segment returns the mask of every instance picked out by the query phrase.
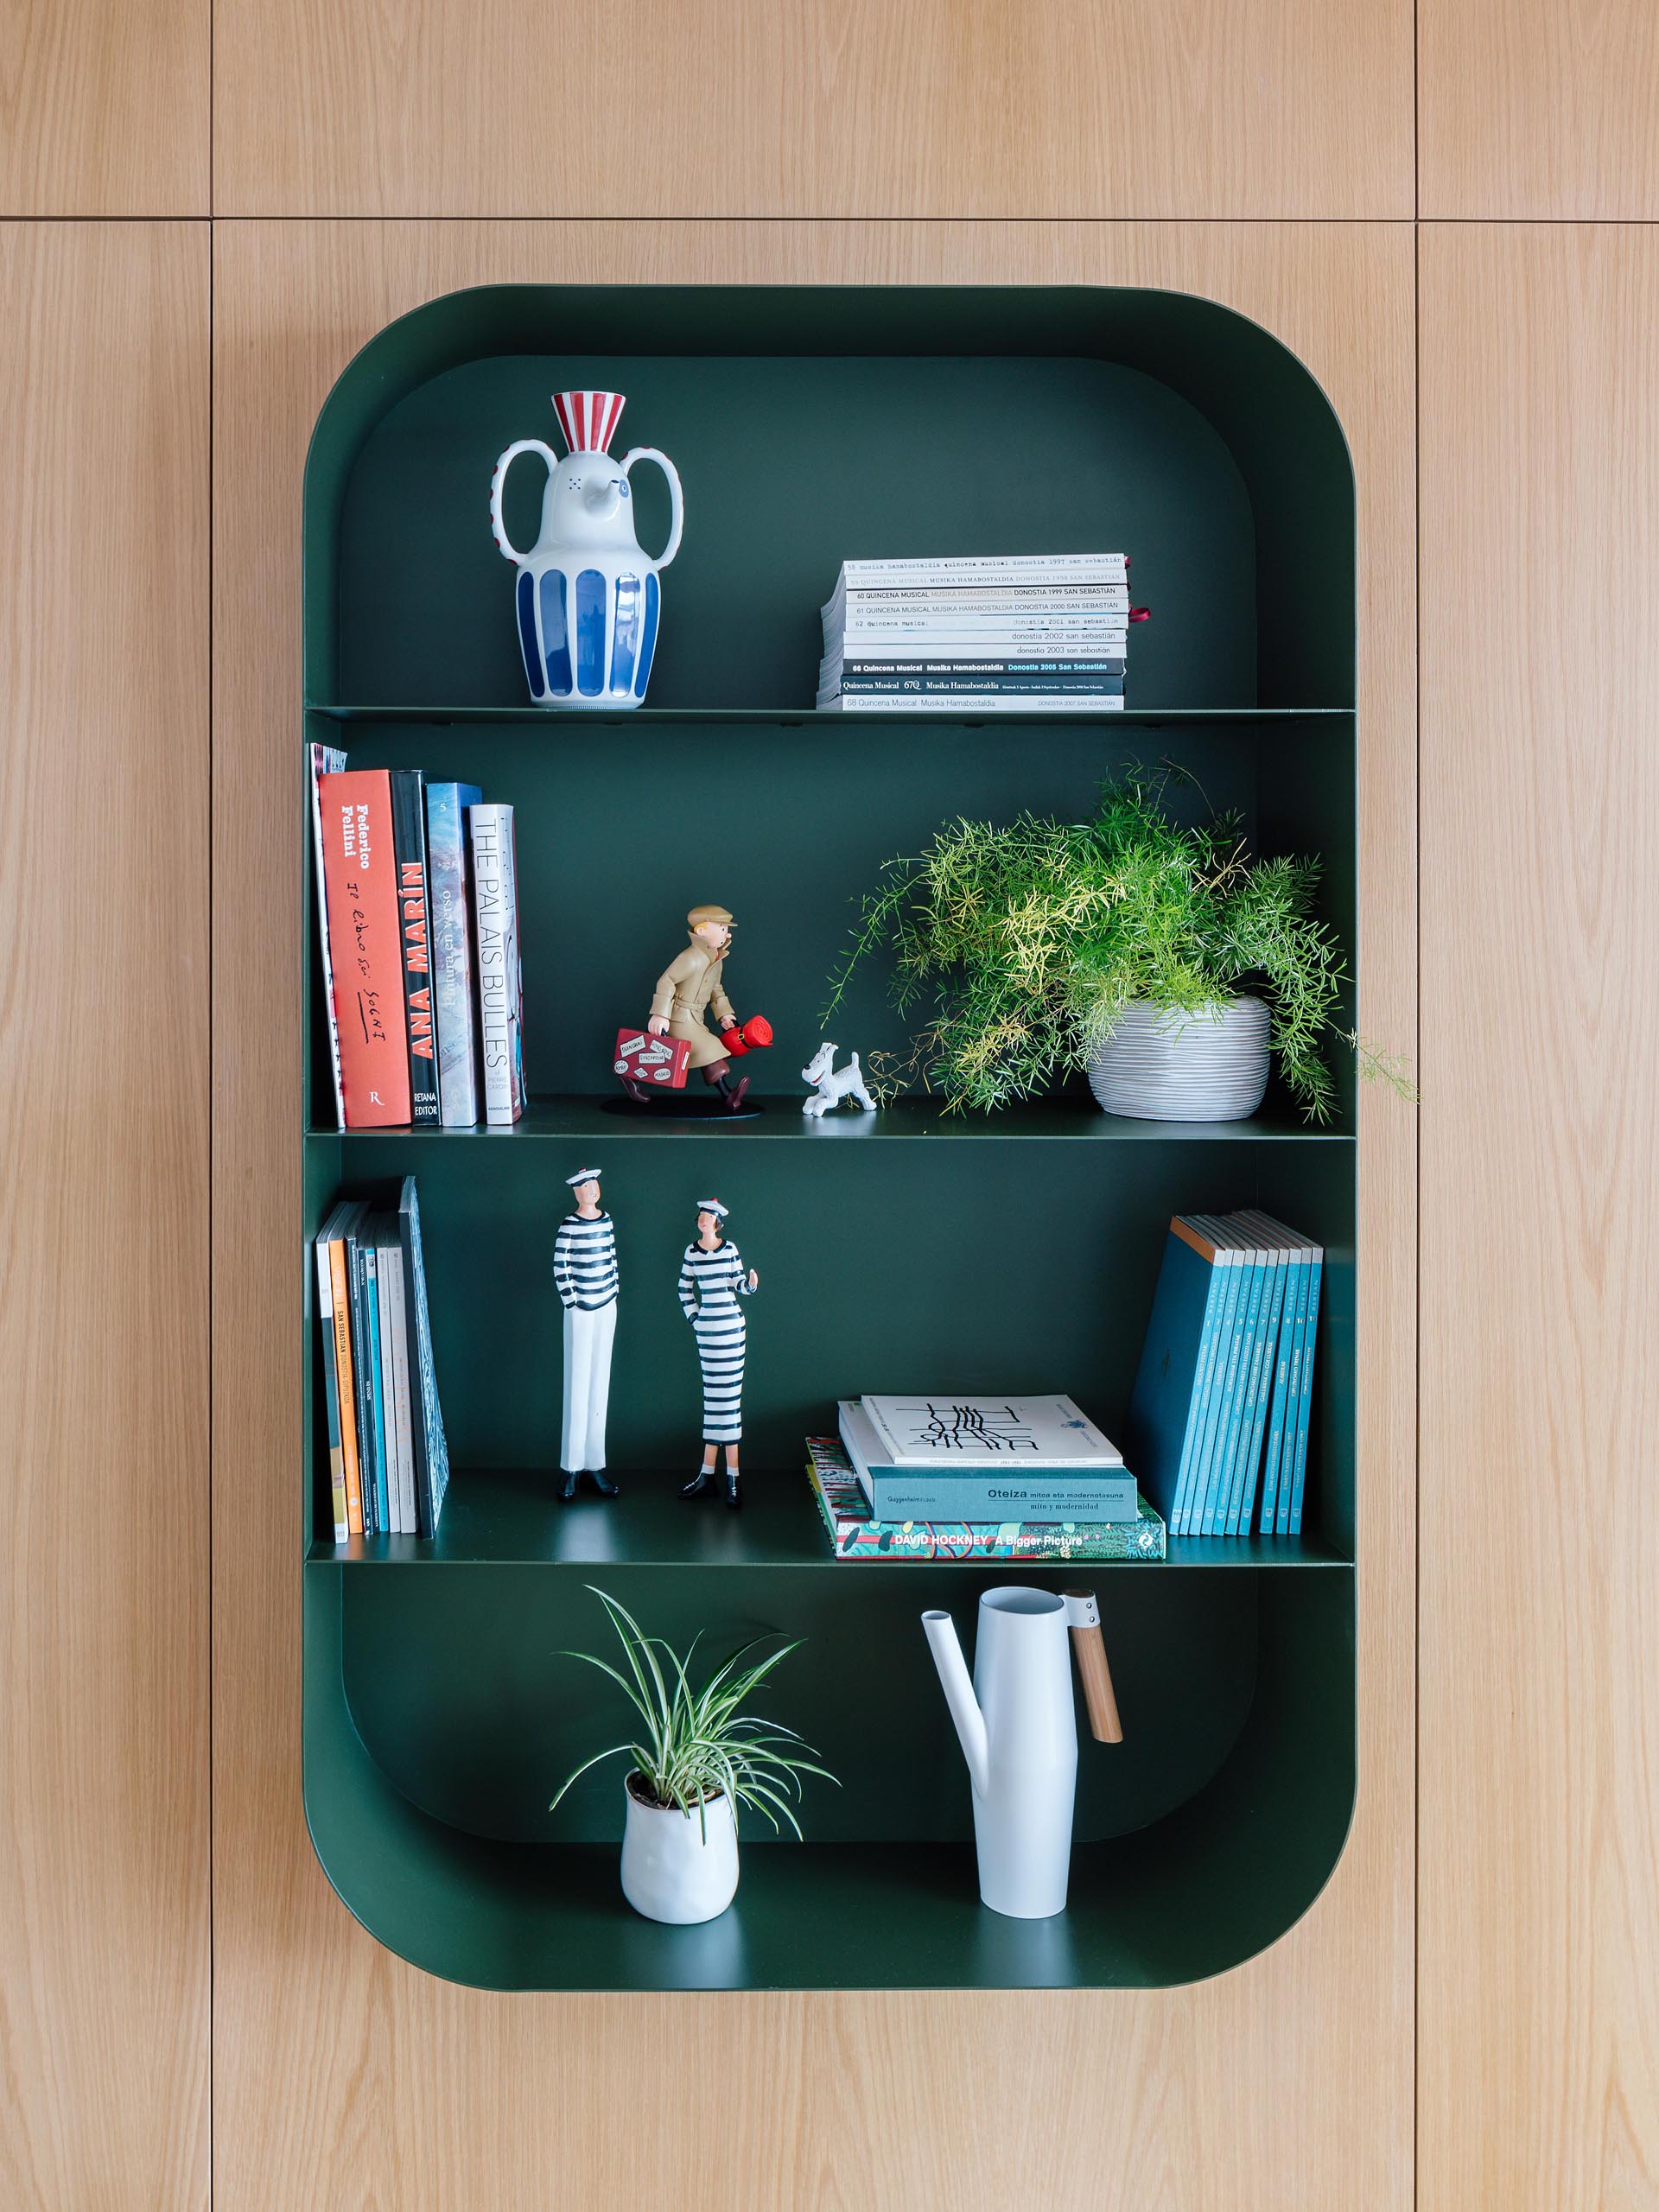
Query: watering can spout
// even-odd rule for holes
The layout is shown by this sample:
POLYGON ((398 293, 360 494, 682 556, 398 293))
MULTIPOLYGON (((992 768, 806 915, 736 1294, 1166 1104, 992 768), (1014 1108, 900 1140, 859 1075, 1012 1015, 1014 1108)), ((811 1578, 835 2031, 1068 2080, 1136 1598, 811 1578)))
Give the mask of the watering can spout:
POLYGON ((989 1765, 987 1729, 962 1653, 954 1622, 945 1611, 927 1611, 922 1616, 924 1628, 976 1791, 984 1797, 989 1790, 989 1765))
POLYGON ((606 520, 614 516, 620 508, 621 494, 619 481, 613 480, 602 485, 595 485, 584 493, 584 504, 588 512, 598 519, 606 520))

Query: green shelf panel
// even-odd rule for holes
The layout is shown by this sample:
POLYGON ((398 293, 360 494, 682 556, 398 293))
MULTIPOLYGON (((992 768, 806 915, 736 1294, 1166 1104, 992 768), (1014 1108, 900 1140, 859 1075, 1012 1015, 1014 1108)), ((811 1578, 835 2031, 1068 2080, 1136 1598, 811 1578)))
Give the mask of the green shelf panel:
POLYGON ((1294 1109, 1277 1098, 1254 1116, 1235 1122, 1178 1123, 1147 1121, 1104 1113, 1085 1098, 1058 1098, 1018 1104, 990 1115, 948 1113, 932 1100, 904 1098, 871 1116, 844 1109, 812 1118, 799 1109, 798 1100, 762 1092, 763 1113, 738 1118, 633 1116, 613 1111, 609 1098, 535 1096, 517 1124, 458 1129, 338 1130, 322 1127, 308 1133, 313 1142, 344 1144, 346 1173, 365 1147, 410 1143, 410 1170, 418 1169, 421 1153, 432 1145, 486 1146, 553 1141, 568 1144, 691 1141, 723 1144, 792 1139, 810 1143, 849 1143, 938 1140, 953 1143, 1039 1141, 1099 1143, 1178 1144, 1274 1141, 1352 1144, 1352 1129, 1308 1125, 1294 1109))
POLYGON ((652 705, 614 713, 517 707, 313 704, 306 711, 323 720, 343 724, 392 724, 410 727, 540 728, 550 737, 579 739, 583 725, 609 729, 682 725, 692 728, 747 727, 810 730, 823 735, 842 733, 854 722, 905 727, 919 738, 957 728, 993 728, 1007 734, 1082 727, 1105 736, 1116 728, 1207 728, 1236 724, 1249 731, 1265 726, 1352 721, 1352 707, 1218 707, 1195 709, 1129 706, 1120 711, 1046 716, 1029 710, 879 714, 804 708, 675 708, 652 705))
MULTIPOLYGON (((1168 760, 1192 779, 1176 805, 1232 810, 1259 850, 1321 854, 1325 915, 1357 949, 1354 490, 1342 432, 1311 378, 1267 332, 1210 302, 1132 289, 493 287, 433 302, 385 330, 346 372, 319 417, 306 480, 304 728, 365 766, 404 765, 479 783, 517 808, 531 1113, 511 1132, 334 1131, 309 884, 302 1231, 310 1236, 340 1187, 380 1197, 419 1173, 440 1382, 456 1476, 439 1538, 327 1542, 312 1264, 296 1254, 305 1333, 305 1806, 319 1856, 341 1898, 382 1942, 433 1973, 493 1989, 1160 1986, 1225 1970, 1282 1935, 1317 1895, 1343 1847, 1354 1793, 1356 1084, 1344 1065, 1330 1128, 1310 1131, 1276 1087, 1247 1122, 1177 1127, 1102 1116, 1084 1090, 976 1122, 909 1098, 870 1123, 802 1116, 798 1072, 821 1038, 824 983, 881 864, 954 817, 1087 810, 1102 775, 1168 760), (1072 1389, 1109 1432, 1122 1424, 1170 1212, 1256 1204, 1327 1246, 1304 1537, 1173 1542, 1163 1566, 855 1565, 830 1559, 798 1464, 839 1394, 877 1389, 1072 1389), (766 1628, 804 1637, 773 1708, 823 1746, 846 1787, 809 1797, 806 1847, 747 1840, 737 1905, 706 1929, 658 1929, 629 1912, 616 1885, 620 1782, 598 1776, 547 1815, 553 1781, 617 1723, 561 1649, 599 1638, 591 1581, 613 1591, 664 1634, 721 1645, 766 1628), (820 604, 846 555, 982 551, 1127 546, 1153 622, 1135 632, 1132 706, 1122 715, 842 715, 775 703, 811 696, 820 604), (693 526, 665 583, 652 706, 629 715, 550 715, 525 703, 506 568, 484 528, 485 486, 505 444, 551 430, 550 392, 575 385, 625 391, 626 435, 667 450, 683 475, 693 526), (1083 1749, 1071 1905, 1057 1923, 1003 1922, 975 1902, 966 1783, 916 1616, 947 1604, 966 1631, 978 1591, 1014 1571, 1022 1581, 1099 1583, 1127 1742, 1083 1749), (735 1124, 644 1124, 604 1112, 612 1040, 682 937, 685 906, 716 896, 739 914, 734 995, 775 1024, 777 1045, 747 1063, 767 1112, 735 1124), (610 1442, 626 1496, 561 1510, 549 1495, 560 1376, 550 1246, 577 1152, 601 1159, 625 1268, 610 1442), (692 1201, 714 1173, 763 1286, 751 1318, 745 1513, 683 1506, 673 1493, 696 1450, 696 1372, 672 1286, 692 1201), (859 1296, 824 1262, 851 1243, 880 1255, 859 1296)), ((906 1042, 877 962, 857 977, 828 1033, 868 1060, 906 1042)), ((508 524, 524 543, 538 492, 527 469, 511 480, 508 524)), ((642 542, 662 532, 655 482, 640 487, 642 542)))
MULTIPOLYGON (((542 1565, 588 1577, 616 1566, 679 1566, 695 1569, 760 1567, 834 1571, 844 1576, 904 1576, 921 1564, 836 1560, 801 1471, 775 1468, 746 1473, 743 1510, 678 1498, 676 1477, 612 1468, 625 1494, 613 1502, 587 1493, 567 1507, 553 1497, 556 1474, 550 1470, 463 1468, 456 1471, 435 1539, 381 1535, 313 1543, 310 1560, 347 1566, 542 1565)), ((1342 1568, 1351 1562, 1314 1533, 1294 1538, 1172 1538, 1164 1562, 1084 1561, 1066 1571, 1079 1575, 1166 1573, 1174 1570, 1342 1568)), ((948 1563, 994 1582, 1016 1571, 1007 1560, 948 1563)))
MULTIPOLYGON (((366 1576, 316 1565, 306 1568, 306 1802, 315 1844, 336 1890, 373 1935, 407 1959, 448 1979, 505 1990, 1151 1986, 1191 1981, 1240 1962, 1281 1935, 1313 1900, 1342 1848, 1353 1799, 1353 1578, 1347 1575, 1144 1576, 1113 1580, 1101 1593, 1126 1736, 1118 1747, 1080 1742, 1077 1831, 1068 1912, 1053 1923, 1017 1923, 982 1910, 975 1891, 968 1783, 919 1629, 922 1606, 947 1604, 965 1624, 977 1580, 894 1570, 877 1609, 861 1612, 860 1649, 827 1668, 814 1647, 837 1617, 809 1594, 824 1586, 757 1574, 748 1626, 782 1624, 810 1640, 778 1674, 770 1710, 804 1729, 850 1789, 809 1783, 807 1845, 746 1833, 734 1909, 703 1930, 666 1930, 633 1915, 618 1889, 620 1774, 601 1768, 548 1815, 552 1780, 615 1734, 616 1713, 589 1693, 561 1696, 560 1643, 591 1637, 599 1607, 560 1608, 534 1570, 481 1569, 444 1577, 366 1576), (395 1626, 399 1671, 363 1678, 395 1626)), ((654 1622, 682 1570, 613 1572, 606 1585, 654 1622)))

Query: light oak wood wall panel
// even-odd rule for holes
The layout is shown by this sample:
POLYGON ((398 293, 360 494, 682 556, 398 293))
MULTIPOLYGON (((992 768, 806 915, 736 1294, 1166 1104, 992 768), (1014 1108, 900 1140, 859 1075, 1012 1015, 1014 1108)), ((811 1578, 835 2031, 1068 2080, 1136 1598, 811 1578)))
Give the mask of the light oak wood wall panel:
POLYGON ((1653 737, 1659 674, 1659 232, 1647 228, 1427 227, 1421 242, 1423 849, 1421 1486, 1435 1533, 1421 1561, 1421 2080, 1422 2212, 1630 2212, 1659 2202, 1659 1280, 1652 1225, 1659 1215, 1659 756, 1653 737))
POLYGON ((1466 219, 1624 219, 1659 218, 1659 10, 1651 0, 1419 0, 1420 212, 1424 217, 1466 219))
POLYGON ((9 1446, 0 1497, 0 1621, 7 1681, 0 1738, 0 2196, 9 2212, 205 2206, 207 2183, 208 1957, 208 744, 207 741, 208 246, 206 226, 0 225, 0 461, 10 555, 0 626, 0 1363, 9 1446))
POLYGON ((212 0, 9 0, 0 13, 0 216, 207 216, 211 173, 210 61, 212 0))
POLYGON ((658 0, 623 8, 562 0, 536 9, 518 0, 216 0, 216 212, 226 215, 1406 218, 1413 213, 1412 0, 658 0))
POLYGON ((283 2212, 294 2204, 504 2212, 550 2201, 601 2212, 660 2199, 753 2212, 837 2207, 961 2212, 1065 2201, 1163 2212, 1405 2212, 1412 2191, 1413 1499, 1414 1119, 1391 1098, 1364 1098, 1361 1136, 1360 1802, 1346 1855, 1307 1917, 1262 1958, 1214 1982, 1163 1994, 500 1998, 429 1980, 378 1948, 336 1902, 312 1855, 300 1808, 300 1601, 294 1493, 299 1449, 298 1221, 300 479, 309 429, 335 375, 378 327, 431 296, 497 281, 1142 283, 1218 297, 1274 329, 1317 375, 1344 422, 1356 458, 1362 541, 1361 810, 1366 1029, 1408 1041, 1415 1025, 1412 234, 1409 226, 226 224, 216 228, 215 862, 218 902, 214 1162, 222 1205, 215 1328, 216 2212, 283 2212))

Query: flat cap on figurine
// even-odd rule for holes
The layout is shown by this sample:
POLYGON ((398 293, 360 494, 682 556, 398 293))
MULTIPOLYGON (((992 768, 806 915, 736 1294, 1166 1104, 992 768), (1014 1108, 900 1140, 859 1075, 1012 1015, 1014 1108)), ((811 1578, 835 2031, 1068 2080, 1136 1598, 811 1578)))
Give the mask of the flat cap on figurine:
POLYGON ((686 918, 688 929, 694 931, 703 924, 715 923, 725 925, 728 930, 735 927, 734 918, 729 911, 718 905, 706 904, 694 906, 689 911, 686 918))
POLYGON ((600 1180, 601 1171, 595 1167, 585 1167, 565 1179, 568 1186, 575 1189, 586 1182, 600 1180))
POLYGON ((718 1218, 726 1218, 728 1209, 716 1198, 700 1198, 696 1203, 697 1213, 711 1213, 718 1218))

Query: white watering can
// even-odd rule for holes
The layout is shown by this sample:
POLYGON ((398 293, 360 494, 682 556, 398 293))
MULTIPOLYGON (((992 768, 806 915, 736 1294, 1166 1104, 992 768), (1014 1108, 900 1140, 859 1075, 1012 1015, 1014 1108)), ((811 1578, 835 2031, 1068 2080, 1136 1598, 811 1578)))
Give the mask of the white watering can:
POLYGON ((1078 1750, 1066 1634, 1076 1644, 1091 1731, 1098 1742, 1119 1743, 1122 1734, 1093 1594, 1005 1586, 986 1591, 980 1599, 974 1677, 970 1683, 952 1618, 942 1610, 924 1612, 922 1621, 969 1770, 982 1902, 994 1911, 1020 1918, 1047 1918, 1065 1909, 1078 1750))
POLYGON ((538 438, 518 439, 497 461, 491 481, 490 522, 497 547, 518 569, 514 599, 521 650, 531 701, 548 709, 615 710, 637 707, 645 696, 659 630, 660 574, 678 550, 683 529, 683 495, 677 472, 656 448, 637 447, 616 461, 607 451, 626 402, 619 393, 575 390, 554 395, 553 405, 569 451, 563 461, 538 438), (508 468, 523 454, 537 454, 547 467, 539 536, 533 549, 520 551, 507 537, 502 499, 508 468), (671 514, 670 535, 660 556, 643 552, 634 531, 630 471, 640 461, 654 461, 668 480, 671 514))

